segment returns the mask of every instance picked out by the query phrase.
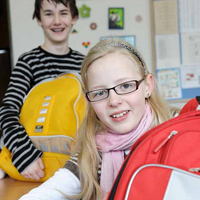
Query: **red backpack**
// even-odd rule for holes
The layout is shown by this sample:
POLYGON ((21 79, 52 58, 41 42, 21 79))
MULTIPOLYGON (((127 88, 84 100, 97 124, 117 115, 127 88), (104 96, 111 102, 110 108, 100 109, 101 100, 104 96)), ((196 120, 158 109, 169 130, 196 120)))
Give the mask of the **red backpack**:
POLYGON ((126 158, 119 172, 107 199, 110 200, 166 200, 192 200, 200 199, 200 122, 200 111, 193 111, 178 116, 153 128, 147 132, 140 138, 136 142, 132 147, 130 152, 126 158), (188 186, 191 182, 193 185, 188 186))

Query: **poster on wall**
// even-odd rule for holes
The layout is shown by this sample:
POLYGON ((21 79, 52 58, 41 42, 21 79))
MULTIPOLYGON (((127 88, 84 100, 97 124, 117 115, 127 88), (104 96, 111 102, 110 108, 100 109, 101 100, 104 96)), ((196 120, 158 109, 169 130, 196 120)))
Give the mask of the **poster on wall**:
POLYGON ((180 85, 181 85, 180 78, 180 74, 178 69, 168 69, 166 70, 158 70, 157 73, 157 77, 160 84, 161 89, 162 93, 162 94, 164 98, 169 100, 170 99, 181 98, 182 96, 181 88, 180 85))
POLYGON ((109 8, 108 11, 109 26, 107 27, 110 29, 124 29, 124 8, 109 8))

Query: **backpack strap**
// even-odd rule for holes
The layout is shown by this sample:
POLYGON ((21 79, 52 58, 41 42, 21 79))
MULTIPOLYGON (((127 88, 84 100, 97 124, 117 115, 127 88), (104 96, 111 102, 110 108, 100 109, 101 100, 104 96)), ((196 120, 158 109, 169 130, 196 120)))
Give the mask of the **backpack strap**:
POLYGON ((200 96, 196 96, 196 98, 192 98, 191 100, 187 102, 181 110, 179 114, 182 114, 187 112, 196 110, 200 110, 200 96))

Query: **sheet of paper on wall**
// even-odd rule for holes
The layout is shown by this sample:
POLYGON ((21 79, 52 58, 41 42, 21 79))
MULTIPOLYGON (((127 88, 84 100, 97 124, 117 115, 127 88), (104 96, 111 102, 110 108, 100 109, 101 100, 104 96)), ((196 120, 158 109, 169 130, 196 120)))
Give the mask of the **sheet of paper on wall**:
POLYGON ((184 89, 189 88, 200 88, 200 70, 199 66, 182 66, 181 69, 182 86, 184 89))
POLYGON ((182 64, 185 65, 199 65, 200 67, 200 33, 198 32, 188 32, 186 33, 182 33, 181 36, 182 55, 182 64))
POLYGON ((170 34, 166 35, 157 35, 155 36, 156 54, 156 65, 157 69, 169 68, 174 67, 180 67, 180 48, 179 35, 177 34, 170 34))
POLYGON ((174 67, 180 67, 180 49, 178 19, 178 10, 177 12, 178 6, 177 1, 154 1, 154 10, 155 30, 155 34, 156 56, 156 65, 157 69, 169 68, 174 67))
POLYGON ((154 4, 154 11, 155 29, 155 33, 156 35, 171 34, 175 34, 179 32, 178 27, 178 13, 177 8, 178 10, 177 1, 155 1, 154 4))
POLYGON ((200 31, 200 1, 198 0, 182 0, 180 1, 179 2, 179 9, 180 27, 180 32, 196 31, 200 31))
POLYGON ((173 68, 175 69, 163 70, 158 70, 157 72, 157 76, 162 94, 164 98, 169 100, 172 99, 178 99, 182 97, 181 85, 180 80, 180 74, 179 69, 173 68))

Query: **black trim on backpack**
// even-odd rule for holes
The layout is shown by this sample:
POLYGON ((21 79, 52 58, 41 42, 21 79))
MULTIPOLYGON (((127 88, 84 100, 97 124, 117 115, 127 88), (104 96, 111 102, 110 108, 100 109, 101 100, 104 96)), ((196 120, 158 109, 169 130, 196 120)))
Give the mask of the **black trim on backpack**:
POLYGON ((196 96, 196 99, 200 105, 200 96, 196 96))

